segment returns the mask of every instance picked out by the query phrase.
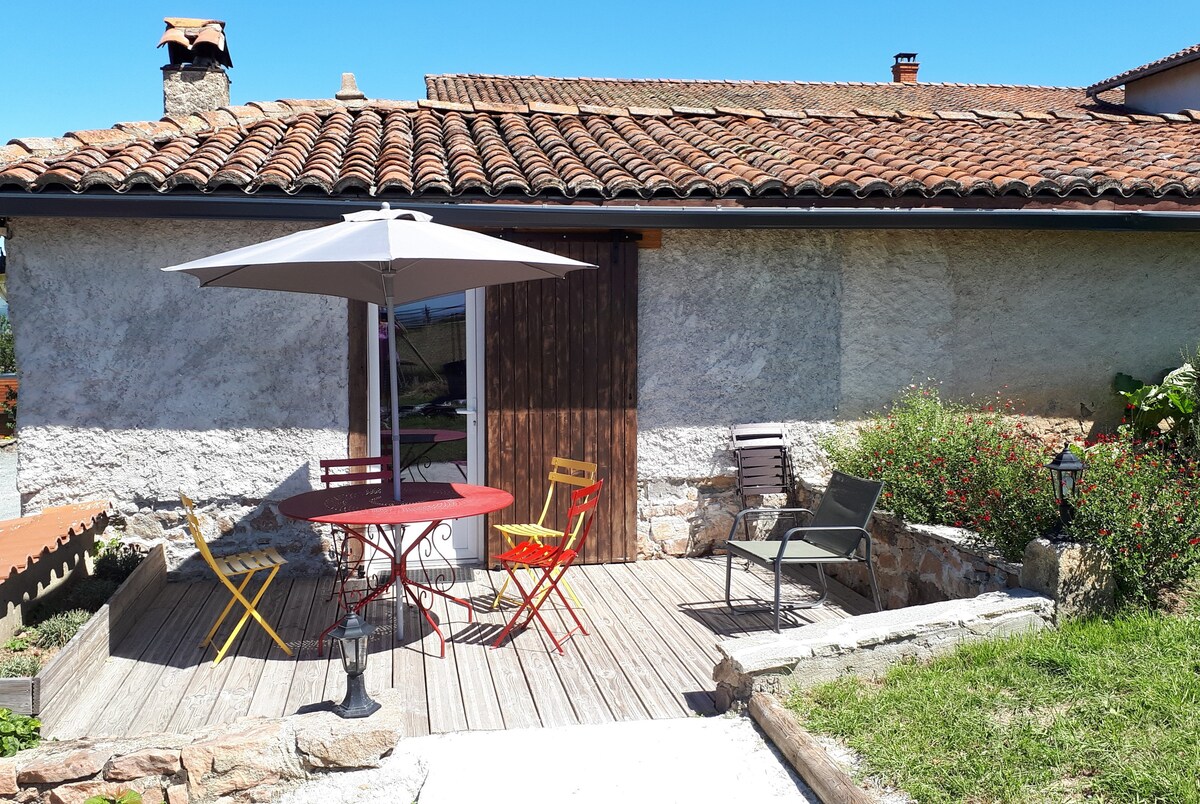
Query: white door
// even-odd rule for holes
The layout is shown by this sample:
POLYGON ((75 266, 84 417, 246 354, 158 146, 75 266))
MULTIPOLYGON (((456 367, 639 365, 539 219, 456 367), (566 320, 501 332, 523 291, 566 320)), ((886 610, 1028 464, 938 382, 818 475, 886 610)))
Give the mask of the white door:
MULTIPOLYGON (((482 427, 483 351, 483 289, 459 293, 397 307, 397 376, 400 407, 399 422, 404 482, 449 482, 483 484, 484 470, 482 427)), ((369 408, 368 441, 380 455, 390 449, 390 411, 387 398, 387 329, 382 310, 372 304, 368 320, 371 330, 368 342, 379 346, 368 350, 369 373, 368 392, 369 408)), ((478 563, 484 558, 483 517, 471 517, 441 526, 422 557, 427 563, 465 565, 478 563)), ((406 529, 410 537, 419 534, 424 527, 415 523, 406 529)))

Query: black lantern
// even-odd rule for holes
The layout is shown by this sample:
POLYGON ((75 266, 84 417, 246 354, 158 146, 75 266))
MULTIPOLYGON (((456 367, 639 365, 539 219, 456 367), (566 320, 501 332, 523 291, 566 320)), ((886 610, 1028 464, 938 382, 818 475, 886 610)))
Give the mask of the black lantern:
POLYGON ((1057 531, 1058 536, 1065 533, 1073 516, 1072 500, 1075 496, 1085 470, 1086 466, 1070 448, 1069 443, 1065 442, 1062 450, 1046 467, 1050 472, 1054 497, 1059 506, 1060 516, 1060 525, 1057 531))
POLYGON ((347 692, 344 700, 333 709, 334 713, 343 718, 358 718, 367 717, 381 708, 379 703, 371 699, 366 693, 364 676, 369 652, 368 647, 369 636, 376 630, 376 626, 366 623, 356 612, 349 612, 332 632, 331 636, 340 646, 342 663, 347 676, 347 692))

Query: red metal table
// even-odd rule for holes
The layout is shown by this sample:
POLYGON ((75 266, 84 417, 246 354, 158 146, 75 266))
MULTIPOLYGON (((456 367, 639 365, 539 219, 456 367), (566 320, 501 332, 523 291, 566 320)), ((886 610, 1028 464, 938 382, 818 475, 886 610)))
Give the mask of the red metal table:
MULTIPOLYGON (((452 572, 447 583, 443 573, 431 573, 425 568, 422 553, 429 554, 430 536, 448 520, 490 513, 512 505, 513 495, 497 488, 459 483, 427 483, 405 482, 402 487, 402 503, 392 500, 390 484, 351 485, 310 491, 288 498, 280 503, 279 512, 290 518, 325 524, 349 526, 362 535, 358 536, 390 560, 390 574, 387 581, 352 606, 357 613, 399 580, 405 596, 419 610, 441 641, 441 656, 445 656, 445 638, 429 611, 433 595, 439 595, 466 608, 469 622, 474 617, 470 602, 450 595, 447 589, 453 582, 452 572), (403 544, 403 525, 429 523, 406 548, 403 544), (409 561, 413 553, 423 572, 420 582, 409 573, 409 561)), ((334 625, 321 634, 322 641, 334 625)))
MULTIPOLYGON (((463 440, 467 437, 465 431, 417 428, 404 428, 399 431, 401 455, 399 460, 394 462, 398 471, 403 472, 416 467, 415 471, 423 476, 419 463, 439 444, 463 440)), ((391 450, 391 429, 383 429, 381 433, 381 451, 385 454, 391 450)), ((424 468, 430 468, 427 463, 424 468)))

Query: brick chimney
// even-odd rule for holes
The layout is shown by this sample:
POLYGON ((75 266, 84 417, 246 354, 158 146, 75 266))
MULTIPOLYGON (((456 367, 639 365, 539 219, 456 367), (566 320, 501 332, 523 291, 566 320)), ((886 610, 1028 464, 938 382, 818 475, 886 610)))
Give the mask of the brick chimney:
POLYGON ((162 67, 163 81, 164 115, 181 116, 230 105, 230 80, 224 69, 232 66, 224 33, 224 22, 217 20, 182 18, 165 18, 166 28, 158 46, 168 45, 169 63, 162 67))
POLYGON ((894 55, 895 62, 892 66, 893 83, 918 83, 917 73, 920 65, 916 60, 917 53, 910 53, 902 52, 894 55))

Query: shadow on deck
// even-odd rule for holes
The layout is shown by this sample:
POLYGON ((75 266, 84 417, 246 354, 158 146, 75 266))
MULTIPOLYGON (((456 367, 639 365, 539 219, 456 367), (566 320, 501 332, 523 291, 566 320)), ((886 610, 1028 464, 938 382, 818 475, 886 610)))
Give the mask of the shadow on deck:
MULTIPOLYGON (((433 612, 447 638, 446 658, 440 658, 437 637, 407 609, 404 640, 396 639, 395 600, 390 596, 371 603, 365 618, 379 627, 371 639, 372 654, 366 675, 369 690, 402 689, 406 727, 409 735, 683 717, 714 712, 711 673, 719 658, 715 644, 723 639, 771 630, 768 615, 731 615, 724 607, 724 558, 698 558, 573 567, 569 578, 584 607, 582 615, 590 635, 573 637, 560 657, 539 628, 529 628, 496 650, 489 648, 511 612, 511 604, 488 610, 503 574, 477 569, 455 585, 454 594, 471 601, 477 614, 469 623, 465 609, 439 599, 433 612)), ((214 668, 211 650, 196 647, 229 598, 223 588, 210 583, 171 583, 147 605, 135 626, 80 695, 79 705, 57 722, 45 724, 44 735, 60 739, 184 732, 249 716, 279 717, 343 698, 346 680, 339 659, 317 655, 316 636, 337 617, 336 602, 329 599, 333 579, 279 578, 258 606, 295 653, 287 658, 256 625, 247 625, 227 657, 214 668)), ((789 616, 790 625, 842 618, 872 609, 862 597, 831 581, 831 599, 825 606, 789 616)), ((734 572, 736 597, 769 597, 770 579, 756 572, 734 572)))

